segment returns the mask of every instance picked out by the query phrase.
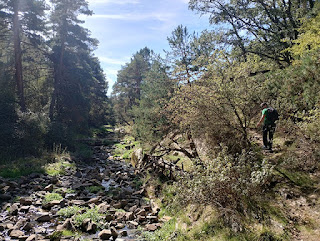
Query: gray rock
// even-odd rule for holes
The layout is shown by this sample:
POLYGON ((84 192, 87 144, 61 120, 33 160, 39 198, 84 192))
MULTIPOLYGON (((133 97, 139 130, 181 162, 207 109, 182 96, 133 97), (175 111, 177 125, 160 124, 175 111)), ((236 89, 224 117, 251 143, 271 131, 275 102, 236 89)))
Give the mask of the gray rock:
POLYGON ((157 230, 158 227, 154 224, 147 224, 145 227, 146 230, 149 231, 153 231, 157 230))
POLYGON ((35 220, 38 222, 48 222, 52 219, 51 218, 49 213, 40 213, 40 216, 35 220))
POLYGON ((47 185, 44 189, 44 191, 52 192, 54 187, 53 184, 51 184, 47 185))
POLYGON ((7 194, 0 194, 0 201, 7 201, 11 199, 11 195, 7 194))
POLYGON ((19 230, 12 230, 10 233, 10 237, 13 238, 19 238, 19 237, 24 235, 24 232, 19 230))
POLYGON ((29 222, 25 223, 25 224, 22 229, 25 231, 29 231, 33 228, 33 224, 29 222))
POLYGON ((128 232, 125 230, 123 230, 119 232, 119 236, 121 237, 124 237, 128 236, 128 232))
POLYGON ((114 228, 116 227, 111 227, 110 230, 111 230, 111 234, 114 240, 118 237, 119 234, 118 233, 116 229, 114 228))
POLYGON ((26 241, 35 241, 37 237, 35 234, 33 234, 27 238, 26 241))
POLYGON ((14 203, 15 204, 11 205, 9 212, 11 215, 17 215, 18 213, 19 208, 18 204, 14 203))
POLYGON ((101 231, 98 235, 99 238, 103 240, 108 240, 112 237, 112 233, 111 230, 107 230, 105 229, 101 231))
POLYGON ((23 197, 21 198, 20 199, 20 204, 23 205, 29 206, 32 205, 32 199, 31 198, 27 198, 23 197))

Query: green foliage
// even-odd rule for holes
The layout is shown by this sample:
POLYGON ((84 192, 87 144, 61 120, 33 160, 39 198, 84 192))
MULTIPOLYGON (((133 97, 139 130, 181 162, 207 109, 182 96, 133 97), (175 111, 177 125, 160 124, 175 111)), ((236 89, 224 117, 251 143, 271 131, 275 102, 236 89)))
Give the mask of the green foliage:
POLYGON ((237 156, 229 155, 226 149, 213 160, 203 162, 203 166, 195 166, 192 172, 192 179, 189 175, 181 176, 178 186, 180 187, 177 191, 178 200, 184 205, 190 203, 214 205, 220 212, 225 214, 226 223, 230 225, 234 222, 241 222, 241 217, 244 209, 248 213, 250 213, 250 203, 259 197, 258 193, 262 193, 264 185, 269 179, 271 175, 272 166, 265 161, 260 161, 254 153, 244 152, 237 156))
POLYGON ((62 175, 66 173, 66 169, 71 168, 71 169, 75 169, 75 164, 64 160, 61 160, 59 161, 47 164, 44 168, 46 173, 51 176, 53 176, 62 175))
POLYGON ((77 227, 80 227, 83 221, 88 218, 92 220, 91 221, 95 223, 99 226, 100 221, 102 221, 104 216, 103 215, 99 213, 99 209, 96 207, 92 208, 85 208, 85 211, 82 213, 76 213, 73 218, 77 227))
POLYGON ((83 209, 78 206, 71 206, 64 208, 60 209, 57 213, 58 215, 66 218, 70 218, 71 217, 77 213, 78 213, 83 209))
POLYGON ((145 47, 136 53, 131 60, 130 63, 128 63, 119 71, 117 80, 113 88, 113 94, 114 112, 116 116, 119 123, 129 123, 132 119, 132 114, 130 113, 133 106, 137 105, 137 101, 141 98, 141 86, 143 82, 144 77, 146 73, 150 68, 152 57, 153 51, 145 47))
POLYGON ((176 221, 175 219, 171 219, 171 220, 165 223, 160 230, 158 230, 152 233, 150 232, 144 232, 142 237, 149 241, 153 241, 172 240, 179 241, 186 240, 190 240, 188 239, 184 239, 182 235, 181 236, 181 231, 177 230, 176 229, 176 221))
POLYGON ((101 191, 103 191, 106 189, 102 186, 90 186, 86 188, 89 192, 93 193, 97 193, 101 191))
POLYGON ((5 162, 1 165, 0 172, 0 176, 1 176, 5 178, 18 178, 22 176, 26 176, 33 173, 44 173, 45 171, 43 167, 43 166, 46 162, 46 161, 42 159, 30 158, 26 158, 24 159, 20 159, 13 161, 5 162))
POLYGON ((48 193, 50 194, 46 194, 42 202, 44 204, 50 203, 52 201, 57 200, 61 200, 64 198, 58 193, 48 193))
POLYGON ((141 98, 139 102, 139 105, 133 108, 133 114, 135 117, 135 122, 133 127, 133 131, 134 135, 145 143, 151 144, 160 141, 163 136, 168 130, 168 119, 167 119, 165 106, 166 106, 171 94, 173 90, 173 82, 169 78, 166 72, 165 68, 159 61, 155 61, 152 65, 150 71, 147 72, 142 87, 141 94, 141 98))

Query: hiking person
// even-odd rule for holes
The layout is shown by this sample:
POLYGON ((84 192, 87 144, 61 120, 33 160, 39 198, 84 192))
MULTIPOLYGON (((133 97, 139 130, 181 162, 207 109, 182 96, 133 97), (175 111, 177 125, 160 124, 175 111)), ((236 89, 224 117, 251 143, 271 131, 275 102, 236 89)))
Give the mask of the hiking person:
POLYGON ((259 127, 263 121, 263 146, 264 144, 263 149, 272 151, 273 136, 276 128, 276 123, 275 123, 279 118, 278 113, 274 108, 270 107, 269 108, 267 103, 263 103, 259 106, 262 108, 262 115, 258 123, 257 122, 257 127, 259 127))

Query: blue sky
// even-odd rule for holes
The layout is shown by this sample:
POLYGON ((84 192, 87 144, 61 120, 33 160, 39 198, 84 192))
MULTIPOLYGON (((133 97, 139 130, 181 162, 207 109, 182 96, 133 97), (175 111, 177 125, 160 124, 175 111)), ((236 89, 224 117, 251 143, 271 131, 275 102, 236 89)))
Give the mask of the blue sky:
POLYGON ((194 31, 201 32, 201 30, 209 28, 208 19, 197 14, 188 9, 188 0, 88 0, 90 9, 94 11, 94 15, 88 17, 84 17, 85 22, 84 27, 88 28, 91 32, 93 37, 99 40, 100 44, 94 54, 99 58, 109 83, 109 95, 111 92, 112 86, 116 80, 117 71, 126 63, 129 62, 133 54, 146 46, 158 53, 163 55, 163 49, 168 50, 169 46, 167 42, 167 38, 176 27, 180 24, 187 26, 190 32, 194 31))

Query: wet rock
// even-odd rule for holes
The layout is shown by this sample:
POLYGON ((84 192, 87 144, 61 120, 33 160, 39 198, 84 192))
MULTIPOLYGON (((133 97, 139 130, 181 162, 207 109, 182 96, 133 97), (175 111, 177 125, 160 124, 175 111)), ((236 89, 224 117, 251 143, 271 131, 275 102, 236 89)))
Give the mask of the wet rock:
POLYGON ((7 229, 12 230, 14 226, 12 223, 7 223, 6 226, 7 229))
POLYGON ((12 230, 9 235, 11 238, 19 238, 19 237, 24 235, 24 232, 19 230, 12 230))
POLYGON ((118 237, 119 234, 118 233, 116 229, 114 228, 116 227, 111 227, 110 230, 111 230, 111 234, 114 240, 118 237))
POLYGON ((93 204, 91 203, 95 204, 99 203, 101 197, 95 197, 97 198, 92 198, 88 201, 86 202, 89 204, 93 204))
POLYGON ((121 223, 119 223, 114 227, 117 229, 121 229, 125 228, 125 224, 121 223))
POLYGON ((51 220, 50 213, 40 213, 40 216, 35 220, 38 222, 49 222, 51 220))
POLYGON ((143 209, 137 212, 137 216, 146 216, 146 211, 143 209))
POLYGON ((19 198, 21 199, 19 200, 21 205, 25 205, 28 206, 32 205, 32 199, 31 198, 27 198, 21 197, 23 198, 19 198))
POLYGON ((104 202, 98 205, 99 213, 106 213, 110 207, 110 205, 104 202))
POLYGON ((158 217, 156 216, 147 216, 146 218, 149 222, 154 223, 158 222, 158 217))
POLYGON ((124 237, 128 236, 128 232, 125 230, 123 230, 119 232, 119 236, 121 237, 124 237))
POLYGON ((108 222, 112 221, 113 219, 114 221, 114 216, 110 214, 108 214, 105 216, 105 220, 108 222))
POLYGON ((44 189, 44 191, 52 192, 54 188, 53 184, 51 184, 47 185, 44 189))
POLYGON ((112 237, 112 233, 111 230, 107 230, 105 229, 101 231, 98 235, 99 238, 103 240, 108 240, 112 237))
POLYGON ((11 215, 17 215, 18 213, 19 208, 18 204, 14 203, 15 204, 11 205, 9 212, 11 215))
POLYGON ((25 231, 29 231, 33 228, 33 224, 29 222, 26 222, 23 227, 22 229, 25 231))
POLYGON ((19 211, 24 213, 28 213, 28 212, 30 208, 30 206, 24 206, 20 207, 20 210, 19 211))
POLYGON ((0 224, 0 232, 4 231, 6 227, 6 225, 4 224, 0 224))
POLYGON ((126 221, 130 221, 134 220, 134 217, 133 212, 127 212, 126 211, 125 216, 126 221))
POLYGON ((35 234, 33 234, 27 238, 26 241, 35 241, 37 237, 35 234))
POLYGON ((133 221, 129 221, 128 224, 129 228, 133 228, 133 229, 138 227, 139 224, 137 222, 133 221))
POLYGON ((64 223, 62 225, 58 225, 57 228, 58 231, 64 230, 67 229, 65 230, 69 230, 73 231, 76 230, 76 229, 73 224, 72 221, 72 220, 73 219, 70 218, 66 219, 64 223))
POLYGON ((79 171, 77 171, 74 175, 75 177, 80 178, 82 177, 82 173, 79 171))

